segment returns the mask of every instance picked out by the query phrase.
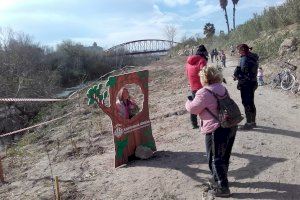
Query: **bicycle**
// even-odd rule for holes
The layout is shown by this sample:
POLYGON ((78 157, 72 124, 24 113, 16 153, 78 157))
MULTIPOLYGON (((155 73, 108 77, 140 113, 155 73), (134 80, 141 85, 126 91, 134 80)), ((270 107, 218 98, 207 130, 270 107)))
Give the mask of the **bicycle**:
POLYGON ((300 93, 300 84, 298 80, 296 80, 296 81, 292 88, 291 87, 291 92, 294 94, 300 93))
POLYGON ((270 84, 272 88, 275 88, 279 86, 284 90, 289 90, 294 86, 296 79, 296 78, 292 71, 294 71, 298 68, 297 67, 287 62, 285 62, 279 67, 283 68, 283 70, 275 76, 272 80, 270 84))

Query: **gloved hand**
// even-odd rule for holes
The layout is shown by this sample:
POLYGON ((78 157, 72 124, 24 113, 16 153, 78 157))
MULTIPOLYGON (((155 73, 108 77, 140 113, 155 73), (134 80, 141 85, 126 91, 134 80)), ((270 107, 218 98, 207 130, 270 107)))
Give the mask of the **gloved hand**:
POLYGON ((189 101, 192 101, 193 99, 194 98, 190 95, 187 97, 189 101))

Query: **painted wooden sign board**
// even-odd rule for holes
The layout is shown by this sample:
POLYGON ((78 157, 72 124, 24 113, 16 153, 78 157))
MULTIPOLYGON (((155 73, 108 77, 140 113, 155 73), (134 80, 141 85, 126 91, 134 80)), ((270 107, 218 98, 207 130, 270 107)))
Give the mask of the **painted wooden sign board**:
POLYGON ((114 137, 115 151, 115 167, 128 163, 128 157, 134 155, 137 147, 141 145, 149 148, 153 151, 156 151, 156 147, 154 139, 152 134, 151 123, 149 118, 148 97, 148 82, 149 70, 144 70, 131 73, 114 76, 109 77, 107 82, 105 86, 108 91, 106 90, 102 92, 103 87, 104 86, 100 84, 95 86, 88 90, 87 95, 89 99, 89 104, 97 103, 100 108, 111 118, 112 124, 112 132, 114 137), (118 93, 124 86, 130 84, 135 84, 140 87, 144 97, 143 106, 141 111, 130 119, 124 118, 118 113, 116 101, 118 93), (104 101, 108 96, 109 93, 109 106, 105 105, 104 101))

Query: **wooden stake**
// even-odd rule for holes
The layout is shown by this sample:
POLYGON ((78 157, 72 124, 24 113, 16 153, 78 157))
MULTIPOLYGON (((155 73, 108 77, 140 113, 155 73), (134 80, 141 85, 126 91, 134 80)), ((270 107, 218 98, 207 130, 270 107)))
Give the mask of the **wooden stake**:
POLYGON ((78 154, 76 156, 80 155, 79 154, 78 149, 76 143, 73 139, 71 139, 71 143, 73 147, 73 149, 74 149, 76 154, 78 154))
POLYGON ((1 157, 0 158, 0 180, 3 184, 5 181, 4 180, 4 176, 2 164, 1 157))
POLYGON ((58 176, 55 176, 55 186, 56 200, 60 200, 62 198, 60 198, 59 183, 58 176))

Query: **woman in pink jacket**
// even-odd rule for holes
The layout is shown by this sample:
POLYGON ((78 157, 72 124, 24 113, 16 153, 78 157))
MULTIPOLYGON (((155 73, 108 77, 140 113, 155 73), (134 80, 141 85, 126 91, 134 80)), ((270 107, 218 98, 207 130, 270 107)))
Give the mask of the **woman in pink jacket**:
POLYGON ((216 116, 218 116, 218 106, 216 97, 209 91, 211 91, 221 97, 225 95, 227 90, 221 83, 223 79, 221 72, 217 68, 213 67, 206 67, 201 70, 200 75, 201 82, 204 87, 196 92, 195 98, 192 101, 188 100, 185 105, 188 112, 192 114, 199 114, 201 121, 201 133, 205 135, 206 150, 209 168, 213 177, 210 181, 211 189, 209 192, 213 195, 219 197, 230 197, 230 192, 228 182, 227 175, 229 164, 229 160, 231 153, 232 148, 235 138, 237 127, 229 128, 221 128, 219 121, 209 112, 211 112, 216 116))
MULTIPOLYGON (((190 88, 192 94, 192 98, 194 98, 197 91, 202 88, 202 85, 200 81, 199 72, 206 66, 208 53, 204 45, 200 45, 197 50, 196 55, 189 56, 187 59, 187 62, 185 66, 186 70, 186 74, 189 82, 190 88)), ((190 117, 193 128, 195 129, 199 128, 197 119, 197 115, 191 114, 191 117, 190 117)))

